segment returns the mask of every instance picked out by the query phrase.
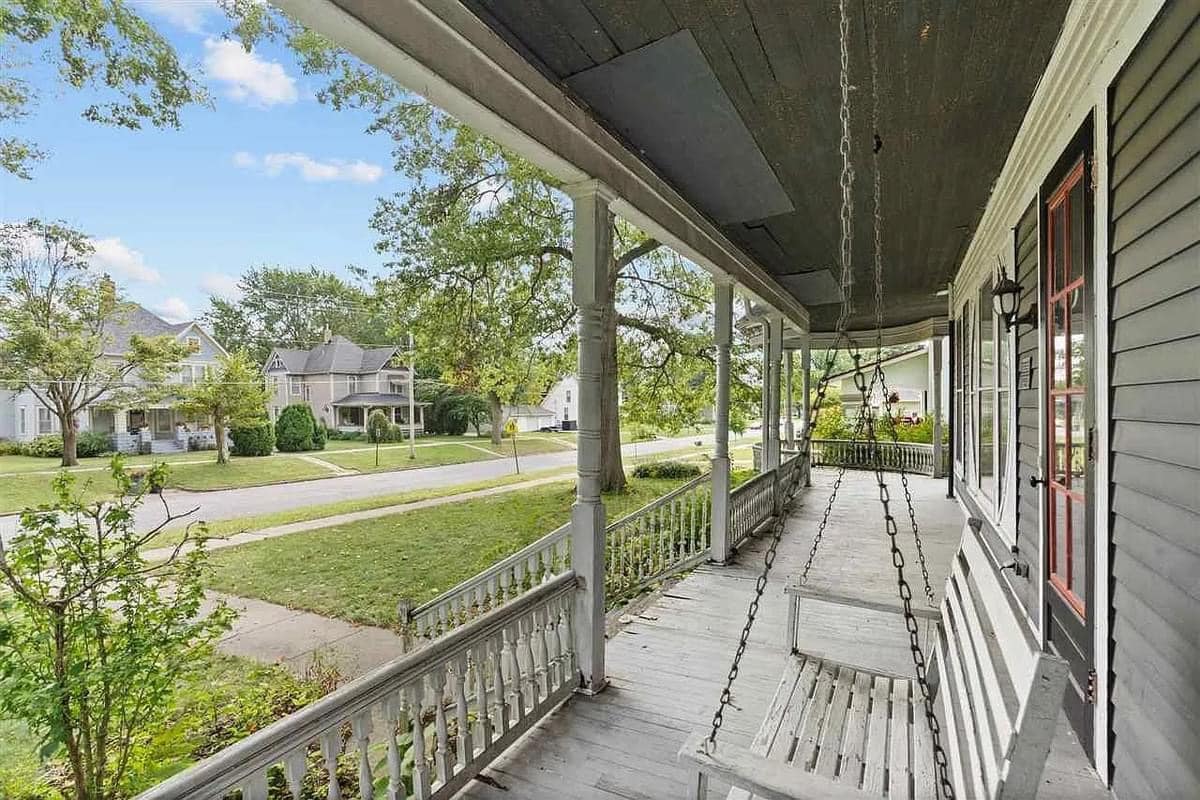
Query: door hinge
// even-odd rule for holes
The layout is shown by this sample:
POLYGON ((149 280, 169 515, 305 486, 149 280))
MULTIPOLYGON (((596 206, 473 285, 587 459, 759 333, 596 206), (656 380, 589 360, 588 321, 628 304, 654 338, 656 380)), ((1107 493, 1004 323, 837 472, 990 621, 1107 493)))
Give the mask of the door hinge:
POLYGON ((1084 700, 1090 704, 1095 704, 1096 697, 1097 672, 1093 669, 1088 671, 1084 700))

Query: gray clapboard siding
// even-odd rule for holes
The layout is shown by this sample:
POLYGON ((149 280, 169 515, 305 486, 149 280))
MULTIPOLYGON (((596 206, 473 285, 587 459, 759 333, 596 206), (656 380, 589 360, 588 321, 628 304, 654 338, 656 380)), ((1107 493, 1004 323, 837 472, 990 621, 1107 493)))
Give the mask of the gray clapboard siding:
POLYGON ((1121 799, 1196 796, 1200 773, 1196 755, 1200 750, 1200 539, 1200 0, 1172 0, 1142 40, 1112 87, 1110 112, 1111 350, 1111 520, 1113 608, 1111 636, 1113 790, 1121 799))
MULTIPOLYGON (((1010 582, 1027 614, 1034 619, 1038 618, 1038 596, 1037 583, 1040 579, 1037 567, 1041 542, 1038 496, 1038 490, 1029 486, 1029 478, 1041 475, 1041 451, 1039 417, 1039 326, 1022 325, 1018 328, 1016 346, 1017 369, 1016 400, 1018 410, 1015 437, 1017 457, 1017 512, 1016 520, 1017 542, 1021 559, 1032 565, 1028 578, 1011 577, 1010 582), (1020 382, 1022 370, 1029 364, 1029 384, 1020 382)), ((1022 312, 1031 306, 1040 307, 1038 210, 1036 198, 1023 213, 1016 229, 1017 280, 1022 287, 1020 306, 1022 312)))

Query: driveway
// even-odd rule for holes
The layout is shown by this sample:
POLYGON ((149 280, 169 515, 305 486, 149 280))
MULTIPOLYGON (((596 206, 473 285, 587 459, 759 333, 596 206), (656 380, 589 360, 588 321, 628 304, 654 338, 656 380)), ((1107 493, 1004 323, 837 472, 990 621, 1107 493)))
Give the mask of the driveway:
MULTIPOLYGON (((397 471, 350 475, 263 486, 200 492, 166 490, 164 497, 171 511, 177 514, 196 508, 189 520, 217 521, 360 498, 484 481, 515 473, 512 458, 499 458, 467 463, 397 471)), ((712 433, 695 436, 660 439, 622 445, 624 456, 642 456, 682 449, 699 441, 707 448, 715 443, 712 433)), ((569 468, 576 463, 576 451, 564 451, 522 457, 520 461, 522 473, 557 468, 569 468)), ((161 523, 166 516, 162 503, 146 501, 136 514, 138 530, 147 530, 161 523)), ((0 539, 8 542, 17 530, 17 515, 0 517, 0 539)))

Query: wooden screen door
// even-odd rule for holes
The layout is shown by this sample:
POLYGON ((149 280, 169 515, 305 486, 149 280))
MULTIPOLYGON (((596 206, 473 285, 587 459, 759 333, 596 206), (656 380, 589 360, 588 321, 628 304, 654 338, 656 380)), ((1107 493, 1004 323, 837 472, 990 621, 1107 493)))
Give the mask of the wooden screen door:
POLYGON ((1045 205, 1046 245, 1045 275, 1048 396, 1046 400, 1047 463, 1046 467, 1046 638, 1048 647, 1071 663, 1071 675, 1063 706, 1089 757, 1092 753, 1093 638, 1094 615, 1100 611, 1092 607, 1094 581, 1092 491, 1094 448, 1093 403, 1091 387, 1093 327, 1090 279, 1092 262, 1090 176, 1086 157, 1080 156, 1050 195, 1045 205))

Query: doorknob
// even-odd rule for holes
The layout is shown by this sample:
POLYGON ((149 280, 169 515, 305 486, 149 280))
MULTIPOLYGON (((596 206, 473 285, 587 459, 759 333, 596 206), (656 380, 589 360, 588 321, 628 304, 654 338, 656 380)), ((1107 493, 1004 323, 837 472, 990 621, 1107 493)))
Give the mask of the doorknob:
POLYGON ((1037 488, 1038 485, 1046 485, 1045 479, 1031 474, 1028 481, 1031 488, 1037 488))

